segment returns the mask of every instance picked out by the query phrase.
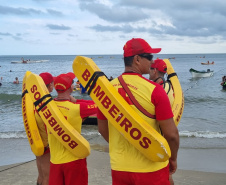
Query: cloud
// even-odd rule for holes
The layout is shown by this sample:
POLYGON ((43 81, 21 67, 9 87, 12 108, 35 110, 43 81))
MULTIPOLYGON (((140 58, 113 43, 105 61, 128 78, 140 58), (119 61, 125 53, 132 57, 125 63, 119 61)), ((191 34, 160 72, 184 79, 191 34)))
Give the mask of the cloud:
POLYGON ((41 14, 45 12, 42 12, 42 11, 31 8, 16 8, 5 6, 0 6, 0 14, 6 15, 7 14, 22 15, 26 15, 37 14, 41 14))
POLYGON ((98 24, 94 26, 89 27, 92 29, 93 29, 98 32, 117 32, 130 33, 134 32, 135 33, 148 33, 153 35, 154 34, 160 34, 160 31, 158 29, 154 29, 150 27, 138 26, 132 26, 128 24, 126 24, 119 26, 105 26, 98 24))
POLYGON ((119 32, 129 33, 133 31, 134 31, 132 27, 128 25, 124 26, 105 26, 98 24, 94 26, 89 27, 92 29, 98 32, 108 32, 106 31, 111 32, 117 32, 121 31, 119 32))
POLYGON ((9 32, 5 33, 0 32, 0 35, 3 36, 12 36, 12 34, 8 33, 9 32))
MULTIPOLYGON (((183 50, 187 52, 194 52, 193 46, 198 46, 199 50, 195 50, 195 52, 207 52, 207 48, 212 52, 213 48, 219 48, 219 51, 224 52, 226 47, 226 13, 225 9, 226 5, 226 1, 220 0, 210 1, 198 0, 200 1, 192 0, 187 1, 175 0, 165 0, 157 1, 151 0, 147 1, 133 0, 72 0, 30 0, 26 1, 5 1, 0 6, 0 18, 1 31, 0 29, 1 47, 6 44, 13 45, 22 45, 27 48, 16 48, 14 52, 8 49, 11 53, 28 52, 32 50, 33 54, 37 52, 32 46, 54 44, 52 48, 61 47, 63 43, 69 47, 63 47, 62 53, 67 53, 70 49, 70 44, 74 46, 75 42, 84 44, 84 50, 79 43, 78 51, 96 53, 101 53, 96 44, 102 45, 102 41, 112 47, 112 53, 120 53, 115 46, 124 44, 124 42, 132 37, 141 37, 154 43, 156 42, 168 49, 166 52, 174 52, 175 48, 179 48, 178 52, 183 50), (60 36, 61 40, 59 45, 59 40, 50 40, 60 36), (91 43, 96 46, 91 48, 91 43), (192 49, 187 51, 188 46, 192 49)), ((43 48, 43 54, 49 50, 43 48)), ((105 52, 104 47, 101 52, 105 52)))
POLYGON ((78 37, 78 35, 68 34, 69 37, 78 37))
POLYGON ((53 0, 33 0, 33 1, 38 2, 42 2, 51 1, 55 1, 53 0))
POLYGON ((168 5, 167 1, 165 2, 163 1, 148 1, 132 0, 120 0, 118 4, 118 6, 132 7, 141 8, 155 9, 160 7, 161 4, 163 8, 164 7, 166 2, 168 5))
POLYGON ((48 24, 46 25, 49 29, 54 30, 69 30, 72 28, 67 26, 62 25, 48 24))
POLYGON ((22 40, 22 38, 17 36, 12 36, 13 39, 18 41, 21 40, 22 40))
POLYGON ((112 22, 113 23, 128 22, 132 22, 141 20, 145 19, 149 17, 148 14, 141 11, 138 11, 133 8, 127 8, 119 7, 116 5, 111 7, 104 4, 97 3, 91 2, 90 3, 82 1, 80 5, 81 10, 85 11, 85 10, 97 15, 100 18, 106 21, 112 22))
POLYGON ((209 37, 219 35, 226 35, 226 24, 222 24, 226 22, 226 13, 225 9, 226 5, 226 1, 219 0, 207 2, 203 0, 197 1, 193 0, 187 1, 175 0, 169 1, 167 0, 157 1, 124 0, 118 1, 120 2, 108 6, 100 1, 96 2, 84 1, 79 2, 81 10, 88 11, 96 15, 107 23, 95 24, 97 25, 89 27, 99 32, 120 32, 124 33, 137 32, 141 33, 144 32, 160 35, 164 34, 174 36, 209 37), (147 25, 141 25, 139 24, 146 21, 147 25), (109 26, 109 23, 113 23, 114 25, 109 26), (133 30, 128 30, 129 27, 133 30))
POLYGON ((5 14, 16 15, 44 15, 48 14, 54 16, 61 16, 63 15, 62 12, 52 9, 46 9, 46 11, 38 10, 39 9, 27 8, 23 8, 19 7, 17 8, 6 6, 0 6, 0 14, 7 15, 5 14))
POLYGON ((0 35, 4 37, 10 37, 14 39, 15 40, 22 40, 22 36, 21 38, 22 34, 18 33, 14 35, 10 33, 6 32, 8 33, 4 33, 0 32, 0 35))
POLYGON ((50 15, 57 16, 62 16, 63 15, 62 12, 51 9, 47 9, 47 11, 50 15))
POLYGON ((54 35, 60 35, 62 33, 54 33, 52 32, 49 34, 54 35))

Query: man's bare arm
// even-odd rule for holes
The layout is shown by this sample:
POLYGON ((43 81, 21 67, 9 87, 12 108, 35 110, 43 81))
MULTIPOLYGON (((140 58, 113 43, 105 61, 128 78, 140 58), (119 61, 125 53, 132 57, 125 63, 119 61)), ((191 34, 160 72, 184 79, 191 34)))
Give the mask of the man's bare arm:
POLYGON ((167 141, 170 147, 171 151, 171 158, 169 159, 170 167, 170 172, 171 174, 175 173, 175 172, 177 168, 177 155, 179 147, 179 135, 177 127, 175 125, 173 118, 170 118, 170 119, 158 121, 159 124, 163 135, 167 141))
POLYGON ((108 143, 109 141, 109 137, 108 124, 108 120, 104 120, 98 119, 98 130, 99 132, 108 143))

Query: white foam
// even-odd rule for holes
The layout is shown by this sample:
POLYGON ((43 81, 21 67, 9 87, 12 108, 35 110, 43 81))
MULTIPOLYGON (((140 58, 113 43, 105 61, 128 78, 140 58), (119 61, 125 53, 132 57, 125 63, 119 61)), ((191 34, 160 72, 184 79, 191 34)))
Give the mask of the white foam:
POLYGON ((15 139, 23 138, 27 138, 26 133, 21 131, 22 132, 6 132, 0 133, 0 138, 3 139, 8 139, 17 138, 15 139))
POLYGON ((180 131, 179 135, 182 137, 190 137, 205 138, 210 138, 208 139, 217 138, 226 138, 226 134, 225 132, 221 132, 205 131, 180 131))

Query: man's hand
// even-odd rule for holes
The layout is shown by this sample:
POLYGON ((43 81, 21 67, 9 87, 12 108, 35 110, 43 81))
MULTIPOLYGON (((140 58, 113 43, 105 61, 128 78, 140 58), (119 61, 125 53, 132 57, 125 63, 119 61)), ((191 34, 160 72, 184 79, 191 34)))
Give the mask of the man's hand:
POLYGON ((169 159, 169 167, 170 173, 171 175, 175 173, 177 169, 177 160, 175 160, 169 159))

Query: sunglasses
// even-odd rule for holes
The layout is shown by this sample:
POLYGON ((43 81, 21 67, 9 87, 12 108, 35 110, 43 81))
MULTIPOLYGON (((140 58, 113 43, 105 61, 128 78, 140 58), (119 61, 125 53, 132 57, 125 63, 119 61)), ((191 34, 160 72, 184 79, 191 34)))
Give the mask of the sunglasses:
POLYGON ((154 60, 153 59, 153 55, 149 54, 139 54, 139 56, 147 59, 150 61, 154 60))

